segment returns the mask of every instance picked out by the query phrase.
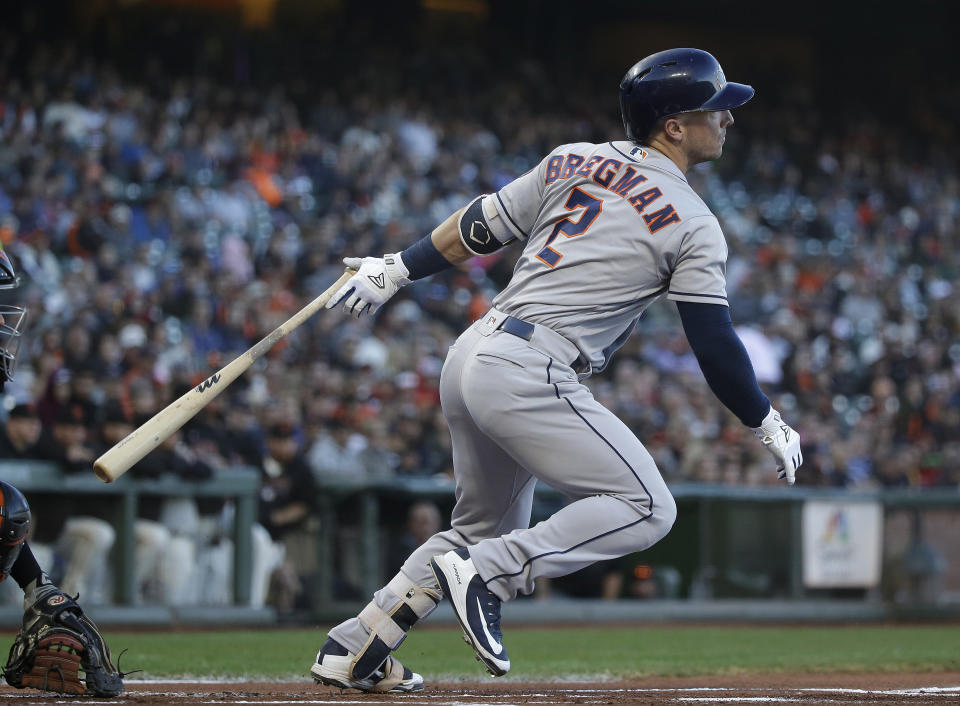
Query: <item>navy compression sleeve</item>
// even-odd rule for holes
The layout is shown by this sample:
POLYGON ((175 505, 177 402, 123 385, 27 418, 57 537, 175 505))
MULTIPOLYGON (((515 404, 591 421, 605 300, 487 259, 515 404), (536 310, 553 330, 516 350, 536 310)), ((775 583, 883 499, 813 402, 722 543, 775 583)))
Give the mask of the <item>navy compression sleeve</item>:
POLYGON ((27 586, 36 579, 41 576, 42 571, 28 544, 25 541, 20 552, 12 566, 10 572, 11 577, 15 580, 22 589, 26 589, 27 586))
POLYGON ((728 307, 723 305, 677 301, 677 305, 685 334, 709 386, 718 399, 747 426, 759 427, 770 408, 770 402, 759 387, 752 364, 740 339, 734 330, 728 307))
POLYGON ((428 234, 400 253, 401 260, 408 270, 410 280, 414 281, 452 267, 452 263, 444 258, 432 241, 432 236, 428 234))

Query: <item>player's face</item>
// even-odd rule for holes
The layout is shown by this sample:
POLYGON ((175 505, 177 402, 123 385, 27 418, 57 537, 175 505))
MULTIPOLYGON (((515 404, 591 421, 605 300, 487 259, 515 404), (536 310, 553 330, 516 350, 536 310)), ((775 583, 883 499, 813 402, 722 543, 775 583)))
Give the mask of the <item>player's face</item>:
POLYGON ((727 128, 735 122, 730 110, 699 112, 686 114, 685 129, 685 149, 690 165, 716 159, 721 156, 727 128))

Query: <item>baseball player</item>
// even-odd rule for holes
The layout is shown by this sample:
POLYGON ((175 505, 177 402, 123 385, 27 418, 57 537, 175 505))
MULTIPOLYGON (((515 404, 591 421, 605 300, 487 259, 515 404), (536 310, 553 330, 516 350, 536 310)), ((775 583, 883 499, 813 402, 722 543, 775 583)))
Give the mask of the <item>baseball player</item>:
MULTIPOLYGON (((40 567, 26 540, 31 524, 30 508, 23 494, 9 483, 0 480, 0 582, 10 575, 23 590, 25 611, 21 628, 11 648, 3 675, 8 684, 18 688, 31 687, 53 692, 111 697, 123 692, 122 675, 112 663, 110 652, 97 627, 84 613, 79 604, 54 585, 40 567)), ((2 305, 0 309, 0 391, 13 376, 21 329, 26 312, 22 307, 2 305)), ((6 253, 0 247, 0 290, 18 287, 19 280, 6 253)))
POLYGON ((713 393, 759 437, 774 457, 780 477, 791 485, 802 460, 798 434, 785 423, 758 386, 750 361, 731 323, 725 289, 726 243, 717 220, 688 184, 684 174, 692 165, 719 158, 734 109, 753 97, 752 87, 727 81, 716 58, 698 49, 673 49, 648 56, 632 67, 620 83, 620 103, 627 139, 599 144, 579 143, 557 146, 539 165, 495 193, 478 197, 404 252, 344 261, 357 272, 329 303, 357 317, 374 312, 403 285, 474 257, 487 255, 516 240, 523 246, 511 280, 487 313, 462 334, 448 352, 440 382, 441 405, 450 430, 457 487, 451 529, 437 533, 411 554, 398 573, 356 617, 333 628, 310 670, 319 682, 370 691, 412 691, 424 688, 422 678, 389 656, 416 622, 429 614, 443 595, 450 600, 468 642, 493 676, 506 674, 511 664, 500 626, 501 602, 532 592, 536 578, 563 576, 593 563, 646 549, 666 535, 676 518, 676 505, 649 453, 626 425, 594 399, 582 380, 605 366, 631 333, 644 310, 663 295, 676 302, 686 335, 713 393), (537 478, 568 495, 573 501, 548 519, 529 528, 534 487, 537 478))

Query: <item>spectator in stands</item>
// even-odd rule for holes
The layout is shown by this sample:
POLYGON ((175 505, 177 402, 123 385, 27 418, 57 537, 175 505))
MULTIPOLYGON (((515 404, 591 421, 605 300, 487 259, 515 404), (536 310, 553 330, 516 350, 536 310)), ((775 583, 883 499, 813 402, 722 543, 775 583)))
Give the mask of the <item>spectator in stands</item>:
MULTIPOLYGON (((540 81, 531 93, 520 73, 452 91, 442 63, 411 55, 401 62, 369 56, 379 71, 325 71, 322 89, 291 102, 284 86, 260 95, 206 78, 171 80, 158 65, 155 83, 120 76, 108 53, 96 64, 85 62, 55 42, 24 42, 10 25, 0 28, 0 78, 0 235, 32 284, 33 333, 22 354, 18 378, 48 426, 76 391, 85 401, 119 403, 151 415, 175 397, 175 370, 205 377, 218 353, 227 357, 251 344, 336 277, 344 250, 383 252, 428 230, 472 193, 499 189, 563 135, 586 139, 614 129, 603 115, 586 119, 540 81), (88 363, 98 371, 92 388, 71 383, 88 363), (468 120, 447 117, 449 100, 461 101, 468 120), (371 97, 391 110, 370 114, 371 97), (407 90, 420 77, 421 93, 407 90)), ((908 450, 919 443, 949 444, 960 419, 956 204, 957 138, 951 130, 935 136, 919 127, 905 156, 899 122, 861 113, 851 100, 819 112, 812 97, 785 93, 782 108, 772 99, 764 117, 745 117, 723 163, 690 172, 689 180, 720 217, 728 242, 728 295, 739 320, 753 329, 778 408, 797 413, 797 425, 817 437, 800 482, 851 486, 955 484, 960 470, 955 453, 914 457, 908 450), (771 141, 764 126, 783 123, 803 126, 771 141), (867 439, 835 454, 837 445, 862 433, 867 439)), ((421 476, 443 470, 447 431, 436 423, 434 383, 417 384, 513 267, 509 257, 494 257, 407 288, 373 323, 402 344, 388 349, 361 324, 318 317, 271 353, 270 365, 289 374, 255 374, 250 405, 269 399, 296 399, 302 418, 356 404, 361 414, 333 414, 345 425, 342 435, 383 453, 392 472, 421 476), (382 434, 364 430, 370 416, 383 421, 382 434)), ((750 470, 761 457, 740 438, 726 434, 727 414, 708 398, 699 375, 685 375, 691 358, 682 341, 660 334, 672 312, 654 306, 609 369, 589 381, 597 396, 644 438, 662 437, 657 457, 670 481, 767 483, 750 470), (688 445, 675 443, 677 423, 693 433, 688 445), (723 465, 694 451, 723 448, 723 465)), ((940 124, 939 113, 924 102, 917 125, 940 124)), ((333 42, 328 61, 355 61, 333 42)), ((465 59, 483 59, 464 46, 465 59)))
POLYGON ((263 446, 262 432, 255 414, 248 403, 240 399, 233 398, 225 403, 225 416, 224 423, 219 440, 220 444, 220 454, 231 464, 250 466, 259 466, 263 456, 262 444, 263 446))
POLYGON ((288 422, 276 422, 267 431, 267 453, 262 462, 262 480, 260 494, 260 522, 268 531, 274 540, 282 540, 285 535, 302 527, 313 506, 315 493, 311 470, 305 461, 293 425, 288 422))
POLYGON ((267 590, 263 578, 279 568, 286 579, 287 587, 282 593, 288 596, 288 604, 278 607, 288 611, 309 597, 305 590, 304 583, 310 568, 314 567, 317 553, 315 535, 306 531, 308 520, 315 503, 316 491, 311 470, 306 461, 293 424, 288 421, 276 421, 268 428, 266 440, 267 452, 262 462, 259 514, 259 522, 269 535, 272 545, 253 572, 259 590, 267 590))
POLYGON ((405 558, 415 549, 421 546, 424 542, 442 529, 442 520, 441 511, 433 501, 424 500, 413 503, 408 509, 403 531, 394 535, 388 555, 390 559, 386 567, 386 576, 394 576, 399 570, 405 558))
POLYGON ((9 413, 6 423, 0 433, 0 459, 36 459, 38 455, 36 446, 40 438, 42 427, 33 404, 21 403, 14 406, 9 413))
POLYGON ((84 415, 83 407, 79 405, 65 404, 59 407, 52 425, 42 431, 38 452, 40 458, 58 463, 64 471, 71 473, 89 471, 97 455, 96 448, 88 442, 87 424, 84 415))
POLYGON ((318 435, 307 452, 306 459, 312 471, 318 479, 341 477, 356 480, 363 477, 366 469, 362 456, 366 443, 365 438, 355 433, 344 421, 334 418, 320 425, 318 435))
MULTIPOLYGON (((73 372, 65 367, 59 367, 50 375, 44 392, 37 402, 38 413, 45 427, 51 428, 58 418, 63 418, 63 412, 69 405, 72 392, 73 372)), ((82 417, 82 409, 78 415, 82 417)))
POLYGON ((372 417, 364 423, 360 430, 366 444, 359 454, 360 462, 366 475, 373 479, 393 476, 397 465, 397 456, 390 450, 389 437, 385 421, 377 417, 372 417))

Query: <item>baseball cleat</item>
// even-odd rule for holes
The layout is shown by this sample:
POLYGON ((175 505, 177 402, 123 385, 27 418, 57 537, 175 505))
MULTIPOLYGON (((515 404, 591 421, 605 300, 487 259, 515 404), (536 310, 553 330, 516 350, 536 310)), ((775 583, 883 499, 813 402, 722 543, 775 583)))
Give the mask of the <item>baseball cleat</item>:
POLYGON ((397 660, 390 655, 373 673, 362 679, 357 679, 352 676, 352 664, 356 656, 335 640, 329 638, 318 653, 316 663, 311 666, 310 672, 316 682, 345 689, 350 688, 368 692, 384 692, 403 693, 421 691, 425 688, 422 676, 405 667, 397 660))
POLYGON ((433 573, 443 592, 450 602, 464 632, 464 639, 474 650, 478 658, 493 676, 502 676, 510 670, 510 662, 505 647, 502 643, 501 620, 501 600, 489 590, 477 572, 466 547, 433 557, 431 564, 433 573))

